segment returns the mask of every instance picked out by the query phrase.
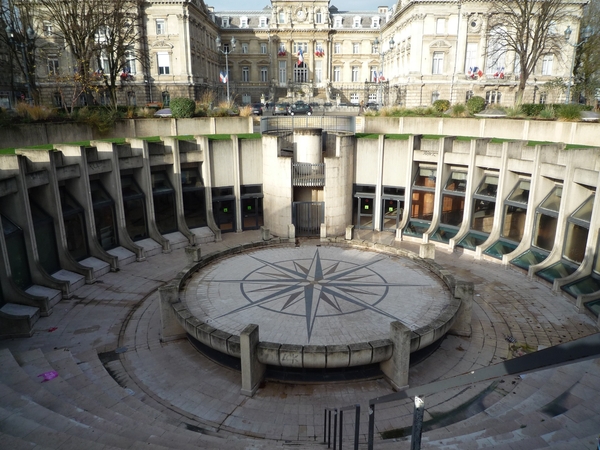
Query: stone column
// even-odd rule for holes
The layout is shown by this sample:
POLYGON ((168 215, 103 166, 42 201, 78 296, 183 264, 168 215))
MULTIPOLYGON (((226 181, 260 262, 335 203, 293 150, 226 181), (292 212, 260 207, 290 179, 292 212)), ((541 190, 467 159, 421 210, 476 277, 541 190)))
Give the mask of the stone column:
POLYGON ((178 293, 178 287, 175 285, 168 285, 159 288, 160 315, 161 321, 161 342, 167 342, 185 337, 186 333, 182 326, 178 322, 173 309, 173 303, 179 302, 178 293))
POLYGON ((386 378, 393 388, 399 390, 406 388, 408 385, 409 367, 411 336, 411 330, 399 321, 395 321, 390 324, 390 339, 393 344, 393 350, 391 358, 381 363, 380 367, 386 378))
POLYGON ((471 336, 471 320, 473 297, 474 287, 473 282, 457 281, 454 290, 454 297, 461 300, 461 304, 458 311, 455 322, 449 332, 450 334, 467 337, 471 336))
POLYGON ((251 324, 244 329, 240 335, 241 372, 242 376, 242 383, 241 394, 252 397, 259 387, 264 377, 266 366, 258 361, 259 325, 251 324))

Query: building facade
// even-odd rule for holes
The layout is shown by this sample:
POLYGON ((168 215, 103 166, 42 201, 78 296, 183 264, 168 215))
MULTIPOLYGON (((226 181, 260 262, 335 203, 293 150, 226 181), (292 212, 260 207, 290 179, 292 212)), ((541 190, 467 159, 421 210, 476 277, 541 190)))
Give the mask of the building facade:
MULTIPOLYGON (((199 99, 206 89, 217 91, 220 101, 226 98, 226 87, 221 81, 228 70, 228 80, 233 100, 240 104, 283 100, 338 104, 377 103, 381 105, 426 106, 439 98, 462 104, 473 95, 485 97, 487 102, 510 106, 514 104, 520 73, 514 53, 507 51, 500 57, 490 58, 490 2, 446 0, 433 2, 400 0, 397 4, 372 11, 347 11, 339 9, 327 0, 274 0, 262 10, 220 11, 206 5, 202 0, 146 1, 138 12, 142 38, 130 52, 119 83, 118 102, 123 105, 168 104, 170 98, 184 96, 199 99)), ((39 36, 37 78, 43 103, 61 103, 70 89, 63 76, 72 74, 74 63, 52 21, 40 20, 36 30, 39 36)), ((528 81, 524 96, 525 103, 564 102, 564 91, 549 91, 543 84, 559 77, 568 83, 574 49, 573 42, 564 41, 561 50, 541 56, 528 81)), ((584 0, 571 0, 567 6, 569 12, 553 25, 555 35, 561 35, 568 26, 577 37, 584 0)), ((102 104, 108 100, 102 86, 102 54, 91 65, 99 72, 97 101, 102 104)))

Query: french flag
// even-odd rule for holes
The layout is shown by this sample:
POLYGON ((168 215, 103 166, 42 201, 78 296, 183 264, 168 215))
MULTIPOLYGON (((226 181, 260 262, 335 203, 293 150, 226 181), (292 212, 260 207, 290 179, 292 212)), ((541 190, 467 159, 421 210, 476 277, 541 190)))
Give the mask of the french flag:
POLYGON ((298 54, 298 66, 300 66, 304 61, 303 53, 302 49, 299 49, 298 54))
POLYGON ((383 72, 380 71, 377 79, 377 82, 384 82, 385 80, 385 76, 384 78, 383 72))
POLYGON ((220 81, 223 83, 227 83, 228 75, 222 72, 220 72, 220 81))

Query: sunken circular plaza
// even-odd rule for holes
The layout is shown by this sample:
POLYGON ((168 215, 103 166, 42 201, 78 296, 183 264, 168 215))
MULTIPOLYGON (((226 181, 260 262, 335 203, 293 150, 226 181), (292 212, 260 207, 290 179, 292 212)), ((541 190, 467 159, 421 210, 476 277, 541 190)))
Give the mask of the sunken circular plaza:
POLYGON ((381 362, 391 358, 393 346, 390 340, 390 323, 398 321, 410 330, 410 351, 414 352, 438 340, 452 326, 461 301, 454 298, 444 281, 423 265, 409 258, 387 253, 332 245, 309 244, 300 246, 288 245, 274 246, 248 251, 220 259, 195 271, 189 278, 180 296, 186 314, 190 314, 198 320, 195 333, 190 333, 204 344, 233 356, 239 356, 237 348, 228 341, 239 336, 249 324, 259 325, 260 337, 258 358, 265 364, 288 367, 323 368, 358 366, 381 362))

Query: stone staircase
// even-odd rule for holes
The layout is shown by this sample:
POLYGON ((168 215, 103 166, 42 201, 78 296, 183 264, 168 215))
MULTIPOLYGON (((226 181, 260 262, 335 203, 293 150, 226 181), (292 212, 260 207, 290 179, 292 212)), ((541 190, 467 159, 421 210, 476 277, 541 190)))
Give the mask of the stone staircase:
POLYGON ((195 450, 199 448, 230 449, 272 449, 285 447, 285 443, 258 440, 226 434, 203 428, 196 423, 143 397, 139 398, 130 390, 122 388, 105 370, 101 362, 93 351, 80 355, 90 360, 85 361, 65 350, 55 350, 44 353, 40 350, 33 350, 14 355, 7 349, 1 349, 0 357, 0 447, 9 449, 49 449, 72 448, 105 450, 110 449, 170 449, 195 450))

